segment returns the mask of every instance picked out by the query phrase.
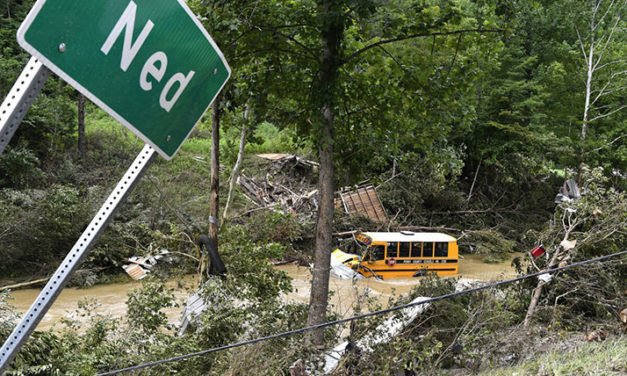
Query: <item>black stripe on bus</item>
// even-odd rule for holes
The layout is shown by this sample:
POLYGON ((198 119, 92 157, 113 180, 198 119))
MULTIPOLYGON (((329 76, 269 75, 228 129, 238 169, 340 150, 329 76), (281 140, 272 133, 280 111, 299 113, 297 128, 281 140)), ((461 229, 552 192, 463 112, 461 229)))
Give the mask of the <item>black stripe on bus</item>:
POLYGON ((454 259, 445 259, 447 260, 441 259, 396 259, 396 264, 399 265, 405 265, 418 264, 422 265, 424 264, 429 265, 433 265, 449 263, 458 263, 458 260, 454 259))
POLYGON ((369 269, 376 273, 395 272, 410 272, 423 271, 423 270, 427 272, 432 271, 454 271, 458 269, 452 268, 421 268, 417 269, 391 269, 381 270, 369 269))

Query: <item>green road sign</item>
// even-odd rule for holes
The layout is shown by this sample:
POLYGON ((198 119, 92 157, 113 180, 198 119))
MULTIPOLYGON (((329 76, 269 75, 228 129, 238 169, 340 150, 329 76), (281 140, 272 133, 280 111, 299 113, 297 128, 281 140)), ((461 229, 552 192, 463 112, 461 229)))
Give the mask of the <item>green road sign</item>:
POLYGON ((21 46, 44 63, 49 69, 65 80, 152 146, 168 160, 174 155, 230 76, 230 69, 222 53, 191 11, 182 0, 38 0, 18 31, 18 40, 21 46))

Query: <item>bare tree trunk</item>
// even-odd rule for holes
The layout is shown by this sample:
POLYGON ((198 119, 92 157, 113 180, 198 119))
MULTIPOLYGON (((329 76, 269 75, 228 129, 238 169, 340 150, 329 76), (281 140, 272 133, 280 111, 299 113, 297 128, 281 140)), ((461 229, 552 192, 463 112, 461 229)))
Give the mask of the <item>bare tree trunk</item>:
POLYGON ((82 94, 78 93, 77 103, 78 121, 78 151, 80 159, 84 159, 86 154, 86 147, 85 124, 85 98, 82 94))
MULTIPOLYGON (((592 81, 594 70, 593 60, 594 54, 594 24, 594 15, 591 22, 591 31, 589 51, 586 57, 584 53, 584 57, 586 60, 587 73, 586 77, 585 98, 584 110, 582 122, 581 137, 582 140, 586 138, 589 119, 590 104, 591 100, 592 85, 592 81)), ((584 48, 582 45, 582 49, 584 48)))
MULTIPOLYGON (((208 235, 211 242, 207 245, 217 252, 218 248, 218 230, 219 192, 219 136, 221 113, 220 101, 221 97, 219 94, 215 99, 212 105, 212 139, 211 162, 211 175, 210 186, 209 209, 209 216, 208 235)), ((201 274, 203 279, 207 279, 207 274, 206 272, 201 274)), ((207 250, 211 253, 211 249, 207 250)))
MULTIPOLYGON (((308 325, 315 325, 325 322, 329 291, 330 261, 330 253, 332 245, 332 237, 334 206, 334 165, 333 161, 334 145, 334 107, 338 74, 341 63, 340 49, 344 30, 344 21, 341 2, 336 0, 325 0, 323 4, 324 12, 323 16, 322 35, 323 48, 320 69, 320 74, 316 83, 315 101, 320 104, 319 155, 320 160, 319 181, 319 209, 317 221, 313 276, 308 315, 308 325)), ((308 334, 308 342, 312 345, 321 347, 324 343, 324 330, 320 329, 308 334)))
POLYGON ((621 58, 613 61, 608 61, 607 47, 612 47, 615 35, 621 32, 622 13, 627 5, 627 0, 614 0, 607 2, 600 0, 595 0, 590 3, 592 10, 587 37, 581 35, 577 29, 579 44, 586 68, 585 99, 581 131, 581 140, 585 139, 591 122, 611 115, 624 110, 627 106, 622 102, 615 106, 608 107, 596 116, 590 114, 595 110, 601 110, 596 105, 601 98, 609 94, 622 90, 618 77, 625 74, 624 65, 625 60, 621 58), (611 66, 614 71, 604 78, 605 82, 599 82, 599 72, 611 66))
MULTIPOLYGON (((536 287, 533 291, 532 296, 525 319, 524 318, 523 326, 526 328, 529 324, 542 294, 543 286, 545 285, 545 281, 539 280, 536 287)), ((561 257, 560 256, 562 250, 560 246, 556 251, 545 270, 549 270, 553 268, 557 265, 558 261, 561 257)))
POLYGON ((0 292, 4 291, 5 290, 13 290, 22 288, 27 287, 31 287, 35 285, 40 285, 48 281, 49 278, 41 278, 43 279, 39 279, 31 281, 20 283, 0 287, 0 292))
POLYGON ((232 194, 239 175, 239 173, 244 154, 245 149, 246 139, 248 124, 245 122, 242 127, 239 147, 237 159, 232 171, 231 177, 229 185, 229 189, 223 215, 223 221, 225 221, 227 217, 229 207, 232 200, 232 194))
POLYGON ((470 188, 467 201, 469 202, 471 199, 476 182, 480 168, 482 163, 482 159, 481 159, 478 165, 474 175, 473 181, 470 188))
MULTIPOLYGON (((330 268, 330 253, 332 245, 332 236, 334 207, 333 202, 334 188, 333 183, 334 177, 333 154, 333 113, 330 108, 324 109, 326 123, 324 128, 325 138, 319 150, 320 158, 319 187, 319 209, 317 223, 314 266, 308 318, 308 325, 316 325, 325 321, 328 301, 330 268)), ((324 343, 323 330, 317 330, 310 339, 313 345, 319 346, 324 343)))
MULTIPOLYGON (((570 223, 570 217, 568 221, 569 225, 565 228, 566 232, 562 241, 551 258, 547 266, 544 270, 548 271, 556 267, 560 262, 572 248, 572 246, 566 246, 569 242, 568 239, 572 230, 577 226, 578 222, 570 223)), ((524 318, 523 326, 527 328, 535 311, 538 303, 542 294, 543 287, 546 283, 539 279, 537 285, 533 291, 532 296, 525 319, 524 318)))

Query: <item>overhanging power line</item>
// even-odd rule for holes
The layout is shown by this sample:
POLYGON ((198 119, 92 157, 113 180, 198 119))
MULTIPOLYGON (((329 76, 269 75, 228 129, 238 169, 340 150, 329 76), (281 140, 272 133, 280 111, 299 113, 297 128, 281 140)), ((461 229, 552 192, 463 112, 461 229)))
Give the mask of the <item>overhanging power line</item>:
POLYGON ((462 291, 450 293, 435 297, 422 301, 401 305, 337 320, 327 322, 320 324, 248 340, 191 353, 141 364, 98 374, 97 376, 117 375, 123 372, 128 372, 157 366, 168 363, 180 361, 199 356, 266 341, 290 336, 307 332, 308 331, 329 327, 353 321, 385 314, 401 310, 408 308, 431 303, 464 295, 513 283, 538 276, 557 272, 604 261, 615 257, 622 256, 627 254, 627 250, 620 252, 574 263, 562 267, 558 267, 550 270, 533 273, 507 280, 501 281, 486 285, 462 291))

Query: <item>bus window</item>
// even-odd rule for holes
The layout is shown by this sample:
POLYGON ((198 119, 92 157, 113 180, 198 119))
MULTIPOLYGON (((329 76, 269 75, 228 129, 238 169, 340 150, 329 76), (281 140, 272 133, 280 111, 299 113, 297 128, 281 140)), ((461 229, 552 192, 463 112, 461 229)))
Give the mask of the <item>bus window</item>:
POLYGON ((439 243, 435 243, 435 257, 448 257, 448 243, 442 242, 437 242, 439 243))
POLYGON ((425 242, 423 245, 423 257, 433 257, 433 247, 434 243, 432 242, 425 242))
POLYGON ((385 247, 381 245, 377 245, 379 246, 373 246, 369 248, 370 260, 371 261, 382 260, 384 259, 385 247))
POLYGON ((387 257, 390 258, 395 257, 393 258, 398 257, 398 251, 397 253, 398 247, 398 243, 394 242, 388 242, 387 247, 387 257))
POLYGON ((412 245, 411 253, 411 257, 415 257, 414 258, 423 256, 422 255, 422 251, 421 249, 422 247, 422 243, 418 242, 413 242, 412 245))
POLYGON ((399 245, 399 257, 402 258, 406 258, 410 257, 410 243, 408 242, 401 242, 399 245))

